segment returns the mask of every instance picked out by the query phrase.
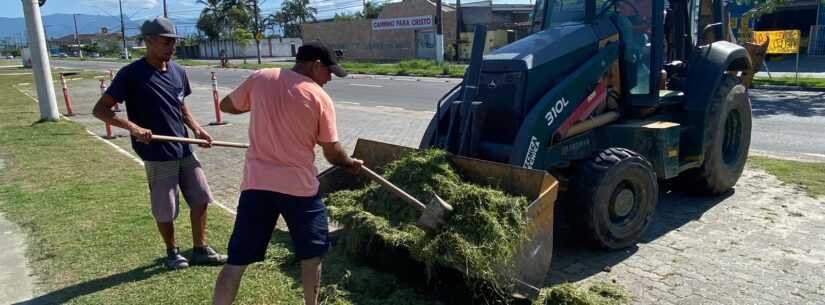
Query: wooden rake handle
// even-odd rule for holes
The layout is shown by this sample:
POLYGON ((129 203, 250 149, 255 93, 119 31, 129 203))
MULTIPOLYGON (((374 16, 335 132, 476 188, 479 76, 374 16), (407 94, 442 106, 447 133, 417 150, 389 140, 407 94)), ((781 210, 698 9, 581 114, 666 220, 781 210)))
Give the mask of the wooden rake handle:
POLYGON ((385 187, 391 191, 391 192, 400 197, 405 201, 412 205, 417 209, 423 213, 427 212, 426 206, 419 201, 381 176, 365 166, 362 166, 362 170, 369 178, 385 187))
MULTIPOLYGON (((157 135, 152 135, 152 141, 171 142, 178 142, 194 144, 208 144, 208 141, 202 139, 198 139, 178 137, 167 136, 157 135)), ((230 142, 218 141, 212 141, 211 144, 213 146, 232 147, 237 148, 248 148, 250 144, 230 142)))

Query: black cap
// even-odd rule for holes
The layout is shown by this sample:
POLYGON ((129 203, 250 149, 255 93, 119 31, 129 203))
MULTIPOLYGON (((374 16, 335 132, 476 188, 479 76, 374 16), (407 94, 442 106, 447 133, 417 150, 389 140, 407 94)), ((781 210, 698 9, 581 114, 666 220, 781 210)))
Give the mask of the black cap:
POLYGON ((142 25, 140 29, 142 35, 147 36, 159 36, 175 38, 180 38, 180 36, 176 34, 175 26, 173 24, 170 20, 161 16, 146 20, 142 25))
POLYGON ((296 61, 315 61, 317 60, 329 68, 332 73, 339 77, 345 77, 349 74, 345 70, 338 65, 332 51, 322 43, 316 42, 310 42, 299 47, 296 57, 296 61))

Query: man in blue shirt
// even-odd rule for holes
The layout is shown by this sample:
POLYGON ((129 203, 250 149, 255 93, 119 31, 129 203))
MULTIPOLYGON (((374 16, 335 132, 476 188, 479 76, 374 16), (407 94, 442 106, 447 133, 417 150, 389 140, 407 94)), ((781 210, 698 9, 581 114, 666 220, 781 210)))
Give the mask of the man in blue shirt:
POLYGON ((191 263, 200 264, 224 264, 227 256, 219 254, 206 244, 205 230, 208 204, 213 201, 204 173, 189 144, 170 142, 151 142, 152 134, 182 137, 188 137, 187 126, 191 129, 196 137, 211 142, 212 138, 196 121, 184 102, 184 97, 189 95, 191 91, 186 73, 181 67, 170 60, 175 50, 177 35, 173 24, 167 18, 157 17, 144 23, 141 28, 147 51, 144 57, 126 66, 119 71, 108 89, 95 106, 93 112, 96 117, 110 124, 130 131, 133 149, 145 163, 150 193, 151 210, 167 249, 166 266, 171 269, 188 268, 189 261, 181 255, 174 237, 174 223, 179 211, 178 186, 189 206, 194 246, 191 263), (128 119, 117 117, 111 108, 118 103, 125 103, 128 119))

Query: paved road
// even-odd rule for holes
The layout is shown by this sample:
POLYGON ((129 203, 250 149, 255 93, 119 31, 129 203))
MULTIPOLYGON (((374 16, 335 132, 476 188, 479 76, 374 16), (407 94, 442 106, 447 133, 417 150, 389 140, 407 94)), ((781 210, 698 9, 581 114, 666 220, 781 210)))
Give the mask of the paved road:
MULTIPOLYGON (((754 117, 752 143, 752 150, 758 153, 809 160, 825 161, 825 143, 820 134, 825 128, 825 95, 819 93, 751 90, 754 117)), ((325 87, 336 102, 343 104, 397 108, 416 111, 434 111, 434 102, 456 84, 458 80, 432 79, 419 79, 404 77, 383 77, 374 79, 364 78, 336 79, 325 87)), ((227 92, 238 85, 252 72, 248 70, 236 69, 219 70, 219 83, 222 92, 227 92)), ((210 73, 216 69, 201 67, 187 67, 188 73, 193 86, 207 90, 211 86, 210 73)), ((57 66, 91 69, 117 69, 124 64, 117 63, 66 61, 57 61, 57 66)))
MULTIPOLYGON (((336 102, 369 106, 397 107, 411 110, 434 111, 436 100, 457 84, 458 80, 454 79, 419 79, 408 77, 386 77, 375 79, 360 76, 356 78, 337 79, 324 86, 327 91, 336 102)), ((211 86, 210 72, 218 70, 219 85, 225 92, 238 86, 253 71, 242 69, 218 69, 194 66, 186 68, 192 85, 211 86)), ((67 61, 56 61, 56 66, 99 70, 118 69, 124 64, 120 63, 67 61)))

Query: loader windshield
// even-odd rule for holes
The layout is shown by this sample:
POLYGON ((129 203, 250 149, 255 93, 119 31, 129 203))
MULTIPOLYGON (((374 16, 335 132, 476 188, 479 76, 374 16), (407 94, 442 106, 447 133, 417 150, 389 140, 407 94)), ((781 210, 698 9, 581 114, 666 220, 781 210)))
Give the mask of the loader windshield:
POLYGON ((603 4, 606 0, 545 0, 543 1, 537 1, 532 17, 533 33, 553 26, 582 23, 595 13, 595 8, 603 4))

